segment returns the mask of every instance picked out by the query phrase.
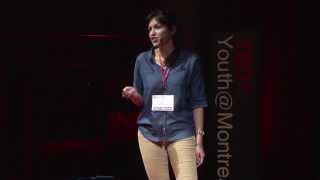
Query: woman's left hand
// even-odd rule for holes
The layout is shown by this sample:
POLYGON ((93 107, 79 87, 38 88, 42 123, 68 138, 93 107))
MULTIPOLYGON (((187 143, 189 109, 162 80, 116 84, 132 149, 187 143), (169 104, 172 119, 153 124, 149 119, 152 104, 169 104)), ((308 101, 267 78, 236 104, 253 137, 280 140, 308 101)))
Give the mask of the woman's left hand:
POLYGON ((197 167, 201 166, 203 163, 205 157, 205 153, 204 150, 203 145, 197 144, 196 147, 195 151, 196 155, 196 163, 197 167))

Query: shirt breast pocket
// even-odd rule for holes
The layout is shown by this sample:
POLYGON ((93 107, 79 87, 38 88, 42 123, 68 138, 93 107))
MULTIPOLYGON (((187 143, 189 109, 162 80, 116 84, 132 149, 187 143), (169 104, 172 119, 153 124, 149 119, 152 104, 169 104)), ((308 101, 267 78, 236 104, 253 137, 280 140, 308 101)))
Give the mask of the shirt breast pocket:
POLYGON ((187 82, 186 79, 187 81, 187 72, 185 68, 181 67, 181 68, 175 70, 175 69, 171 71, 171 74, 170 72, 168 80, 169 86, 176 88, 181 87, 182 87, 182 88, 186 86, 187 82))
POLYGON ((160 76, 158 79, 157 75, 154 70, 150 69, 146 69, 148 68, 141 70, 141 76, 143 81, 143 85, 145 89, 153 88, 154 87, 158 84, 159 84, 160 80, 160 76))

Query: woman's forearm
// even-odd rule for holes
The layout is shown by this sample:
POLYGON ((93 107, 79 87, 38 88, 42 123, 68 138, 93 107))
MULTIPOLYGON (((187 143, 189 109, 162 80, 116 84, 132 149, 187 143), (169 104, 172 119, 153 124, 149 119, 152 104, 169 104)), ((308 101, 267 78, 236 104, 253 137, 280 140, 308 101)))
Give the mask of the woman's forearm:
POLYGON ((203 108, 197 108, 193 110, 193 116, 195 127, 196 141, 197 145, 201 145, 202 147, 203 143, 204 127, 204 112, 203 108))

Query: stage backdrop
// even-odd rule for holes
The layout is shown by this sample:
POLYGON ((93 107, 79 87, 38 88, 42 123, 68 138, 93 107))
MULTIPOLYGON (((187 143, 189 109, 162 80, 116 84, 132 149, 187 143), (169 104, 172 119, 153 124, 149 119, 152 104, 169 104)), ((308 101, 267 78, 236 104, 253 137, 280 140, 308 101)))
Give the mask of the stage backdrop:
POLYGON ((257 42, 258 38, 257 34, 253 32, 214 32, 211 41, 211 54, 207 54, 208 59, 205 67, 208 85, 208 95, 211 105, 208 109, 207 114, 208 119, 206 121, 210 129, 213 128, 216 130, 211 130, 210 139, 205 141, 209 144, 210 161, 215 161, 215 163, 211 162, 212 166, 209 166, 215 174, 216 179, 221 180, 229 179, 236 180, 250 179, 255 180, 260 179, 261 162, 259 152, 259 125, 257 99, 259 72, 258 46, 257 42), (214 153, 215 158, 211 154, 214 153))

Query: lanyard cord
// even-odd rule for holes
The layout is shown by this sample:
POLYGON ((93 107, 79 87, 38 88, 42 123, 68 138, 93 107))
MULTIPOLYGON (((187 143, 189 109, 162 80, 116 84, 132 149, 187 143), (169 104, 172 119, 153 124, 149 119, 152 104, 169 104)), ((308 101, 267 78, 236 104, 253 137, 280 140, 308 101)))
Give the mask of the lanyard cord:
POLYGON ((167 82, 169 75, 170 68, 166 68, 162 66, 161 67, 161 76, 162 86, 165 90, 167 87, 167 82))
POLYGON ((162 60, 161 62, 161 58, 159 54, 158 55, 156 54, 158 58, 160 66, 161 78, 162 88, 166 89, 167 87, 167 83, 169 76, 170 68, 166 67, 163 62, 162 60))
POLYGON ((167 81, 169 76, 170 68, 166 67, 162 62, 160 56, 158 55, 159 62, 160 66, 161 78, 162 88, 166 89, 167 87, 167 81))

